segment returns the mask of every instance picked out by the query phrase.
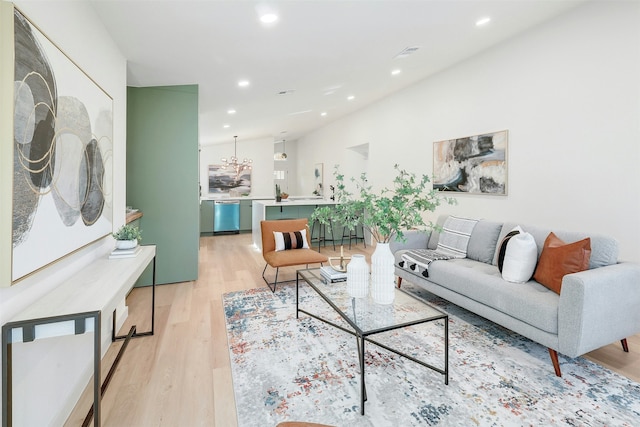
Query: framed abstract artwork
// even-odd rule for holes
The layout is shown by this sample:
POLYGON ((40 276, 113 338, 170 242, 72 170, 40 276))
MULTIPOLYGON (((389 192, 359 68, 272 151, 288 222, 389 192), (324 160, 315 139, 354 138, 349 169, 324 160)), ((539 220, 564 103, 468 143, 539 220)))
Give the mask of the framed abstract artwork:
POLYGON ((230 194, 231 192, 239 194, 249 194, 251 191, 251 169, 249 169, 238 172, 231 168, 226 168, 221 165, 209 165, 208 170, 208 192, 212 194, 230 194))
POLYGON ((113 228, 112 188, 113 182, 113 99, 85 73, 17 9, 14 8, 13 32, 14 42, 13 165, 12 220, 12 282, 17 280, 111 233, 113 228))
POLYGON ((501 131, 442 141, 434 142, 433 147, 433 189, 441 191, 480 194, 507 195, 507 158, 508 130, 501 131))

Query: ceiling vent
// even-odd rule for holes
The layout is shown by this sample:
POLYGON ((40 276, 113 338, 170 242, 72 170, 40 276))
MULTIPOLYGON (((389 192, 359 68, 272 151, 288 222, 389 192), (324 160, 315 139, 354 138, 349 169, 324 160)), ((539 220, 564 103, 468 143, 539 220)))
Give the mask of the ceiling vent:
POLYGON ((281 96, 290 95, 294 94, 295 90, 283 90, 278 92, 277 91, 277 95, 281 96))
POLYGON ((419 46, 415 46, 413 47, 407 47, 400 52, 394 57, 397 58, 404 58, 414 53, 421 48, 419 46))

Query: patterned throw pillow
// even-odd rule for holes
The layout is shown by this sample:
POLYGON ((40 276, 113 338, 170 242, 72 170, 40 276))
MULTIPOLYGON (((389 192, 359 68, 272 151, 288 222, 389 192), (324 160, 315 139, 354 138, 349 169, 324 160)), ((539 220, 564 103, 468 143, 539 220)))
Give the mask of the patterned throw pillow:
POLYGON ((306 237, 306 229, 301 229, 303 230, 292 232, 274 232, 273 231, 276 245, 275 251, 279 251, 293 249, 300 249, 304 248, 308 249, 309 247, 306 237))

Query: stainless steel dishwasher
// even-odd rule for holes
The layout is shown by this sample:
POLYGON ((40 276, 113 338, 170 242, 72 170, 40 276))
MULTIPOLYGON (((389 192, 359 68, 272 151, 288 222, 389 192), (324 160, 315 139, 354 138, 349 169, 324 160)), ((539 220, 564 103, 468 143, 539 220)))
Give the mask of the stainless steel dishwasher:
POLYGON ((240 225, 239 215, 240 205, 239 200, 216 200, 214 203, 214 234, 218 233, 221 234, 235 234, 239 233, 240 225))

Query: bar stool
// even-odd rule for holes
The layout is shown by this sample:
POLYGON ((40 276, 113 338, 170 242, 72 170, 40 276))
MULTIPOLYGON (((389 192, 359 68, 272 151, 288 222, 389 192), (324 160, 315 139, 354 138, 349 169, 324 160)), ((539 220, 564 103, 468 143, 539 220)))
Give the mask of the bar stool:
POLYGON ((311 229, 311 240, 312 244, 317 242, 318 246, 318 252, 322 251, 321 250, 321 245, 323 245, 327 242, 332 242, 334 251, 336 250, 335 241, 333 237, 333 224, 331 219, 327 219, 328 224, 322 223, 316 219, 313 222, 311 229), (327 224, 330 229, 330 233, 333 238, 326 238, 327 224), (314 238, 314 231, 317 225, 318 227, 318 234, 316 238, 314 238))
POLYGON ((341 245, 343 245, 345 237, 349 239, 349 250, 351 250, 351 243, 354 239, 357 246, 358 240, 362 240, 365 248, 366 248, 366 243, 364 235, 364 228, 362 222, 358 222, 358 223, 353 230, 349 230, 349 228, 343 225, 343 232, 342 236, 341 245))

